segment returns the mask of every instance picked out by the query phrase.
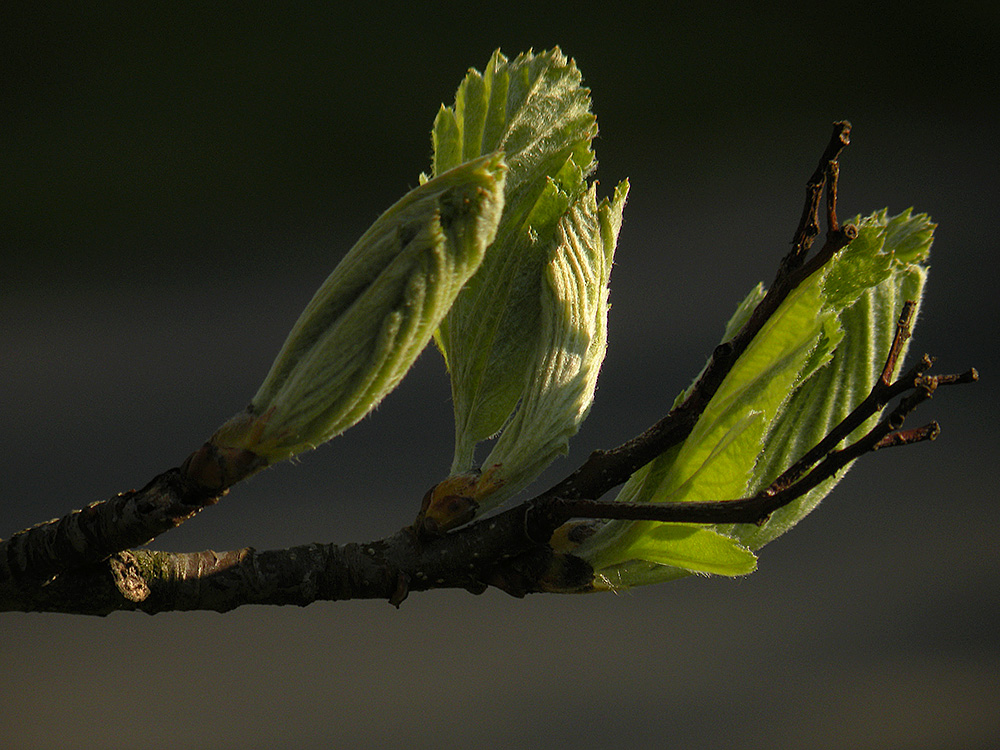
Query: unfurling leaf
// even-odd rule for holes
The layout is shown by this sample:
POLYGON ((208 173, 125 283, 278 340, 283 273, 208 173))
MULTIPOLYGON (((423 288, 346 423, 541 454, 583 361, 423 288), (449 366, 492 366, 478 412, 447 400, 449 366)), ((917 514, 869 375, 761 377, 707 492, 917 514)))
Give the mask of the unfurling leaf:
POLYGON ((733 576, 749 574, 756 569, 756 557, 748 548, 732 539, 704 526, 680 523, 665 523, 656 525, 638 539, 630 550, 636 559, 697 572, 733 576))
MULTIPOLYGON (((709 403, 687 440, 636 472, 617 499, 644 502, 736 499, 761 490, 819 441, 869 393, 884 364, 903 302, 921 298, 934 226, 924 215, 901 214, 890 219, 884 211, 857 222, 860 233, 848 247, 791 293, 746 349, 709 403)), ((675 543, 662 528, 674 525, 651 522, 610 522, 572 551, 595 567, 595 586, 625 587, 674 579, 692 572, 706 572, 705 561, 670 562, 675 543)), ((843 472, 775 513, 765 524, 705 527, 748 549, 758 549, 802 519, 838 481, 843 472)), ((742 304, 727 329, 726 338, 732 337, 763 292, 758 286, 742 304)), ((858 436, 869 428, 876 415, 854 433, 858 436)))
POLYGON ((589 412, 607 345, 608 282, 628 186, 622 182, 611 200, 597 204, 594 185, 560 220, 555 253, 548 264, 542 291, 542 313, 533 364, 519 407, 483 464, 492 475, 492 486, 483 487, 476 501, 487 507, 495 506, 523 489, 557 457, 567 451, 568 442, 589 412))
POLYGON ((482 74, 471 70, 458 89, 454 106, 440 109, 432 129, 434 175, 488 152, 503 150, 510 168, 505 187, 504 211, 493 247, 478 273, 469 282, 435 335, 450 372, 456 421, 456 443, 453 474, 473 469, 475 443, 493 437, 507 422, 520 399, 534 350, 534 335, 540 323, 542 275, 552 253, 557 223, 574 200, 586 191, 585 175, 595 166, 589 142, 598 132, 587 90, 580 86, 581 77, 573 62, 556 50, 536 55, 523 53, 512 62, 496 51, 482 74))
POLYGON ((258 468, 312 449, 357 423, 395 387, 424 348, 466 281, 480 267, 485 251, 495 235, 503 204, 503 188, 507 170, 502 154, 496 153, 463 164, 414 189, 378 219, 330 274, 297 321, 266 378, 248 408, 221 426, 209 443, 221 457, 255 455, 258 468))
POLYGON ((433 131, 435 172, 487 151, 502 149, 511 168, 506 181, 504 211, 494 242, 482 266, 457 299, 435 337, 451 376, 456 425, 455 451, 450 477, 428 493, 417 524, 437 532, 466 521, 520 491, 562 452, 589 410, 606 346, 607 286, 628 186, 621 183, 610 200, 598 202, 595 189, 586 179, 596 164, 590 144, 598 129, 576 65, 557 49, 537 55, 525 54, 510 62, 497 51, 482 75, 472 70, 458 89, 454 107, 440 110, 433 131), (477 443, 501 434, 480 475, 474 456, 477 443))

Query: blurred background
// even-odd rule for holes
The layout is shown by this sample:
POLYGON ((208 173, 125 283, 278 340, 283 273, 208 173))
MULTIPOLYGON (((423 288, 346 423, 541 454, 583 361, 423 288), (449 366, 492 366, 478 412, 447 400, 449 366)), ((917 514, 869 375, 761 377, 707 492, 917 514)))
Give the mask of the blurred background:
MULTIPOLYGON (((943 423, 939 441, 864 459, 807 521, 763 551, 758 573, 740 580, 698 578, 612 596, 510 598, 500 592, 414 594, 398 611, 382 602, 320 603, 304 609, 246 608, 228 614, 0 615, 0 744, 11 747, 176 747, 988 748, 1000 743, 1000 606, 997 401, 997 82, 1000 12, 987 3, 784 5, 634 3, 384 4, 78 4, 14 2, 0 11, 0 238, 1 536, 135 486, 181 461, 252 396, 301 308, 354 240, 429 167, 431 122, 470 66, 481 69, 497 46, 507 54, 559 45, 582 69, 602 129, 596 144, 603 193, 627 176, 633 184, 612 278, 610 346, 595 405, 570 454, 545 475, 550 482, 570 471, 594 448, 616 445, 654 422, 703 364, 736 303, 757 280, 769 281, 794 232, 805 188, 836 118, 853 120, 852 144, 842 158, 841 216, 912 206, 939 221, 929 288, 912 351, 938 355, 940 373, 978 366, 982 383, 942 393, 915 417, 943 423)), ((440 356, 431 349, 374 415, 324 448, 258 476, 153 546, 178 551, 379 539, 411 521, 423 494, 449 467, 452 433, 448 386, 440 356)))

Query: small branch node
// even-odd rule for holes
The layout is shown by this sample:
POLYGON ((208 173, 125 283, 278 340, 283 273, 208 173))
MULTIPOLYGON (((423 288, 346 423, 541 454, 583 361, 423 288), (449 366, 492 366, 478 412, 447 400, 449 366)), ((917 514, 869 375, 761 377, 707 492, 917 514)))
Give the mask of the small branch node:
MULTIPOLYGON (((915 301, 909 300, 904 303, 898 320, 893 340, 878 383, 886 387, 890 386, 893 374, 896 369, 897 362, 905 342, 910 338, 916 306, 915 301)), ((928 362, 925 368, 930 366, 932 360, 925 354, 923 360, 928 362)))
POLYGON ((409 583, 410 579, 408 575, 402 571, 398 571, 397 575, 396 586, 392 594, 389 599, 389 603, 393 606, 398 609, 409 594, 409 583))
POLYGON ((921 442, 935 440, 940 433, 940 425, 935 421, 923 426, 907 430, 897 430, 886 435, 873 446, 873 450, 878 450, 883 448, 909 445, 921 442))
POLYGON ((950 374, 933 376, 924 379, 934 381, 936 386, 942 386, 972 383, 978 381, 979 377, 978 371, 973 367, 968 370, 959 374, 950 374))

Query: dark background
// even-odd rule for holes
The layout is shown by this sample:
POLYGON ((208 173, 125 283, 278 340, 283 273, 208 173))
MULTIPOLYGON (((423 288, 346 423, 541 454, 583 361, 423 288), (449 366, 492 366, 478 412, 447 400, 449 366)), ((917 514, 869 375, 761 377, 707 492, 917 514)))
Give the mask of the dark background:
MULTIPOLYGON (((549 479, 565 474, 594 448, 618 444, 655 420, 703 363, 737 301, 760 279, 769 280, 795 229, 804 189, 836 118, 854 121, 853 143, 842 158, 841 215, 914 206, 939 221, 927 298, 913 348, 938 354, 941 372, 980 367, 981 384, 942 393, 916 417, 944 425, 938 442, 866 458, 801 527, 764 550, 758 574, 739 580, 697 578, 614 596, 510 598, 498 592, 415 594, 398 612, 383 602, 321 603, 305 609, 247 608, 228 614, 118 614, 105 618, 0 614, 0 744, 12 747, 381 747, 988 748, 1000 741, 1000 579, 997 542, 996 237, 998 11, 983 3, 784 7, 657 3, 355 6, 217 4, 107 5, 20 3, 1 11, 0 354, 0 536, 134 486, 180 461, 251 397, 301 308, 358 235, 429 167, 431 121, 471 65, 481 69, 497 46, 509 55, 559 44, 583 70, 602 129, 596 144, 604 193, 626 175, 633 185, 613 276, 610 348, 591 418, 549 479)), ((259 476, 154 546, 179 550, 354 541, 384 536, 411 521, 424 490, 447 472, 452 427, 447 383, 440 357, 431 350, 373 416, 324 448, 259 476)))

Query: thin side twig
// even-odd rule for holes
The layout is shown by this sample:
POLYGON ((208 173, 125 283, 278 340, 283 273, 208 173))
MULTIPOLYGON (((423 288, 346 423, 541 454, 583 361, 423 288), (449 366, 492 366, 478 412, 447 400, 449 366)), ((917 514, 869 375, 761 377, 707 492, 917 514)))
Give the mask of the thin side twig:
MULTIPOLYGON (((750 497, 720 501, 645 503, 612 502, 577 498, 546 498, 537 500, 531 521, 532 533, 541 539, 567 521, 576 518, 719 524, 742 523, 762 523, 775 511, 801 497, 863 455, 884 448, 936 439, 940 427, 935 423, 908 430, 901 430, 904 419, 922 402, 931 397, 938 386, 974 382, 979 377, 974 368, 959 375, 928 377, 923 375, 924 368, 918 366, 884 389, 877 382, 868 398, 863 401, 816 446, 767 487, 750 497), (861 424, 880 410, 884 404, 882 390, 894 396, 909 392, 892 411, 861 438, 841 449, 833 449, 861 424)), ((894 347, 890 360, 898 353, 898 347, 894 347)))

